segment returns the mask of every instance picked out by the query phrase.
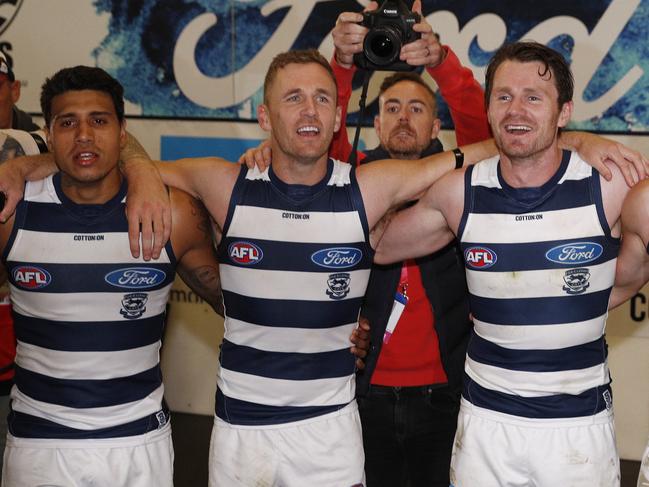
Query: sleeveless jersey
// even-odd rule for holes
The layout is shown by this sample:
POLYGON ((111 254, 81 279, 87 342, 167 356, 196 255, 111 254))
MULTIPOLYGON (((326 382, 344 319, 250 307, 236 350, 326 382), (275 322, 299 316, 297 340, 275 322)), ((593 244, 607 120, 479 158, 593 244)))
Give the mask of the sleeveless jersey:
MULTIPOLYGON (((13 321, 9 296, 6 292, 3 284, 0 290, 0 396, 8 396, 13 383, 16 348, 13 321)), ((30 132, 13 129, 0 129, 0 162, 24 155, 32 155, 49 151, 45 142, 45 133, 41 130, 30 132)))
POLYGON ((279 180, 270 168, 263 173, 243 167, 234 188, 218 252, 226 315, 224 340, 221 349, 216 405, 216 416, 233 424, 263 425, 284 423, 321 415, 342 408, 354 399, 355 358, 350 352, 349 336, 356 326, 360 307, 368 281, 373 252, 369 244, 369 231, 362 199, 352 165, 329 159, 326 176, 315 186, 288 185, 279 180))
POLYGON ((611 236, 603 208, 599 175, 574 153, 564 151, 560 168, 550 181, 538 188, 512 188, 502 179, 497 158, 486 160, 467 170, 465 181, 465 207, 459 230, 475 327, 467 352, 464 398, 475 405, 508 414, 531 418, 565 418, 592 415, 611 408, 612 402, 604 332, 608 302, 614 279, 619 240, 611 236))
POLYGON ((129 250, 126 219, 124 209, 125 183, 114 198, 102 205, 78 205, 67 198, 61 190, 59 174, 43 180, 27 184, 24 199, 17 207, 14 227, 3 256, 9 276, 17 342, 15 385, 12 391, 12 412, 9 418, 9 430, 16 437, 77 439, 122 437, 142 434, 165 425, 168 420, 168 410, 164 404, 159 356, 167 299, 174 278, 175 258, 168 243, 159 260, 147 262, 132 258, 129 250))

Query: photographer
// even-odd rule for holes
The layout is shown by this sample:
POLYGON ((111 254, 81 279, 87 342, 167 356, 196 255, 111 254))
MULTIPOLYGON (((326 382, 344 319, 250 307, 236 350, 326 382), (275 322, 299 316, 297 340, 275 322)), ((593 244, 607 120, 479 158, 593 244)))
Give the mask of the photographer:
MULTIPOLYGON (((371 323, 372 343, 364 372, 357 374, 357 394, 362 424, 366 459, 365 468, 368 487, 387 486, 448 486, 450 460, 459 404, 464 359, 471 326, 464 270, 454 242, 445 248, 427 257, 386 266, 373 265, 362 313, 371 323), (408 301, 387 344, 383 341, 394 300, 395 291, 408 295, 408 301)), ((361 163, 387 158, 418 159, 443 150, 437 137, 440 127, 434 94, 417 73, 396 73, 384 81, 379 93, 379 114, 373 121, 381 146, 357 156, 361 163)), ((441 46, 427 21, 423 19, 412 28, 422 37, 402 47, 399 58, 414 66, 423 66, 436 83, 451 112, 459 145, 489 138, 483 91, 470 70, 462 66, 454 53, 446 46, 441 46)), ((339 17, 332 33, 336 50, 332 63, 338 86, 338 105, 342 107, 344 124, 354 73, 354 55, 363 52, 363 44, 368 28, 360 24, 364 19, 362 13, 344 12, 339 17)), ((343 125, 334 138, 330 153, 332 157, 347 160, 352 149, 343 125)), ((421 14, 421 2, 413 4, 413 11, 421 14)), ((374 10, 379 6, 373 1, 367 10, 374 10)))

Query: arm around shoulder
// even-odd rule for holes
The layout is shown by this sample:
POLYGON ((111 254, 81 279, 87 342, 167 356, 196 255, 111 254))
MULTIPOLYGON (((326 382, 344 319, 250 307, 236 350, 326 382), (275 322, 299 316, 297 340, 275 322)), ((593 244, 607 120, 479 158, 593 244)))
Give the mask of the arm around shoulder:
POLYGON ((428 255, 443 247, 453 240, 461 212, 463 197, 462 187, 464 178, 464 171, 454 171, 441 179, 429 188, 422 198, 413 207, 397 212, 391 217, 389 222, 381 230, 382 234, 373 236, 376 242, 375 263, 385 264, 428 255))

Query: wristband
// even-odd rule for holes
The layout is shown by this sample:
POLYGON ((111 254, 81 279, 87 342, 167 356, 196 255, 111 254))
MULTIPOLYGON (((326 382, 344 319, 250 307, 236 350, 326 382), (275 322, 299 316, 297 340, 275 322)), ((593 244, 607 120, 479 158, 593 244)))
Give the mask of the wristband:
POLYGON ((459 169, 463 167, 464 159, 464 153, 458 148, 456 148, 452 151, 455 157, 455 169, 459 169))

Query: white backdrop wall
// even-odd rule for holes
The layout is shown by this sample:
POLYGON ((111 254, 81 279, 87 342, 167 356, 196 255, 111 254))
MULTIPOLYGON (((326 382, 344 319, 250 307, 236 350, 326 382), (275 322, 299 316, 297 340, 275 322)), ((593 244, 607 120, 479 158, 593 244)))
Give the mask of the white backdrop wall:
MULTIPOLYGON (((121 80, 126 89, 128 126, 154 158, 172 159, 181 155, 216 154, 232 159, 244 148, 256 144, 265 134, 253 123, 266 67, 274 54, 290 48, 318 47, 328 57, 332 52, 330 31, 340 10, 358 10, 368 2, 352 0, 331 1, 317 0, 137 0, 20 0, 0 3, 0 49, 8 55, 23 86, 20 108, 39 113, 39 88, 45 77, 62 67, 79 64, 99 65, 121 80)), ((481 82, 490 54, 506 41, 531 38, 551 45, 571 60, 576 79, 574 128, 601 131, 649 155, 649 113, 647 101, 649 90, 649 0, 592 0, 586 3, 551 0, 544 2, 497 0, 474 2, 451 0, 424 0, 424 14, 444 43, 449 44, 481 82)), ((173 410, 212 415, 219 343, 223 333, 223 321, 182 284, 177 282, 172 295, 163 358, 168 400, 173 410)), ((631 301, 610 314, 608 335, 620 453, 623 458, 639 459, 649 432, 649 287, 631 301)), ((442 101, 440 113, 445 130, 441 138, 447 147, 455 146, 451 122, 442 101)), ((372 77, 369 96, 370 110, 376 110, 376 93, 382 74, 372 77)), ((368 148, 377 143, 371 129, 365 129, 362 138, 368 148)), ((357 86, 351 104, 356 105, 360 91, 357 86)))

